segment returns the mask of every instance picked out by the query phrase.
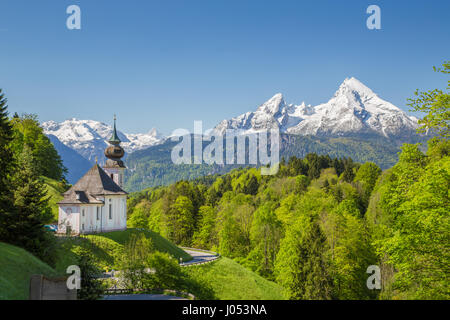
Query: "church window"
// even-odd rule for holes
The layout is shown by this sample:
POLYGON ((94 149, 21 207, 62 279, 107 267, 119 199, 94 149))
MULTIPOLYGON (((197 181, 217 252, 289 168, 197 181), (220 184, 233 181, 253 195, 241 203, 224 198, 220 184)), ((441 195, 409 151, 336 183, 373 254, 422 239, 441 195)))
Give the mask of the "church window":
POLYGON ((84 222, 82 225, 82 230, 84 230, 84 222))
POLYGON ((85 215, 85 211, 86 210, 82 209, 82 214, 83 218, 85 215))
POLYGON ((112 204, 109 204, 109 219, 112 219, 112 204))
POLYGON ((100 209, 99 211, 100 207, 97 207, 96 211, 97 215, 97 221, 100 220, 100 216, 99 213, 100 209))

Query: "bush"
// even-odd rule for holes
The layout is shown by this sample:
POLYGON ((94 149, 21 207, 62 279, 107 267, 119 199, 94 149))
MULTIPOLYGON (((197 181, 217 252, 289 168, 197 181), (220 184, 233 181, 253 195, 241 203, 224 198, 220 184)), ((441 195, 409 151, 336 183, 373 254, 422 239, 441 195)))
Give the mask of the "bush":
POLYGON ((90 253, 90 252, 85 249, 81 249, 78 256, 78 265, 81 271, 81 287, 77 294, 79 300, 97 300, 103 295, 104 289, 101 280, 97 279, 97 276, 102 272, 96 267, 95 267, 93 258, 90 253))
POLYGON ((174 290, 182 288, 183 280, 184 276, 181 270, 181 268, 176 260, 166 253, 158 252, 154 252, 148 257, 147 262, 147 266, 151 271, 145 276, 143 280, 144 288, 149 289, 174 289, 174 290))

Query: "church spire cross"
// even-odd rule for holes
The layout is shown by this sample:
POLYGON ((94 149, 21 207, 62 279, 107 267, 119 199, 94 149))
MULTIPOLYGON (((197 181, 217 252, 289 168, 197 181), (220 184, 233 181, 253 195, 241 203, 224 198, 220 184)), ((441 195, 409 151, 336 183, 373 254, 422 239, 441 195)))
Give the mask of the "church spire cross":
POLYGON ((113 145, 117 145, 120 144, 121 141, 118 136, 116 128, 116 122, 117 118, 115 114, 114 115, 114 123, 113 134, 109 141, 109 143, 113 145))

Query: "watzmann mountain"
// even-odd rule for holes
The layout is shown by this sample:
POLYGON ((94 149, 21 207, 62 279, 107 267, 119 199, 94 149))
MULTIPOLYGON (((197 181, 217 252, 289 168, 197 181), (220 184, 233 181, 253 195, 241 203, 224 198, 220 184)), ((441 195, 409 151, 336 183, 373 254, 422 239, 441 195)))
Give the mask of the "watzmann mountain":
POLYGON ((414 133, 417 128, 417 118, 410 116, 394 105, 382 99, 369 88, 354 78, 347 78, 340 86, 334 95, 328 102, 315 106, 307 105, 303 103, 299 105, 286 104, 282 94, 277 94, 257 108, 256 111, 246 113, 229 120, 224 120, 215 127, 216 131, 222 134, 228 129, 238 129, 245 133, 277 128, 283 133, 299 135, 311 135, 319 137, 329 137, 377 135, 388 138, 398 138, 414 133))

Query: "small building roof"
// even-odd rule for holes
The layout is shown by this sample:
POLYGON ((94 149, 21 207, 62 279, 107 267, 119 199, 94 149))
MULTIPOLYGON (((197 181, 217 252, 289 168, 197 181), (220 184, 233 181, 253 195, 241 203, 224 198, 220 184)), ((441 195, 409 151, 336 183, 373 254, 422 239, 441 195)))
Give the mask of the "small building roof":
POLYGON ((126 195, 127 193, 111 179, 111 177, 97 164, 95 164, 77 183, 70 188, 67 192, 63 193, 64 199, 57 204, 103 204, 103 200, 98 200, 95 196, 116 195, 126 195))

